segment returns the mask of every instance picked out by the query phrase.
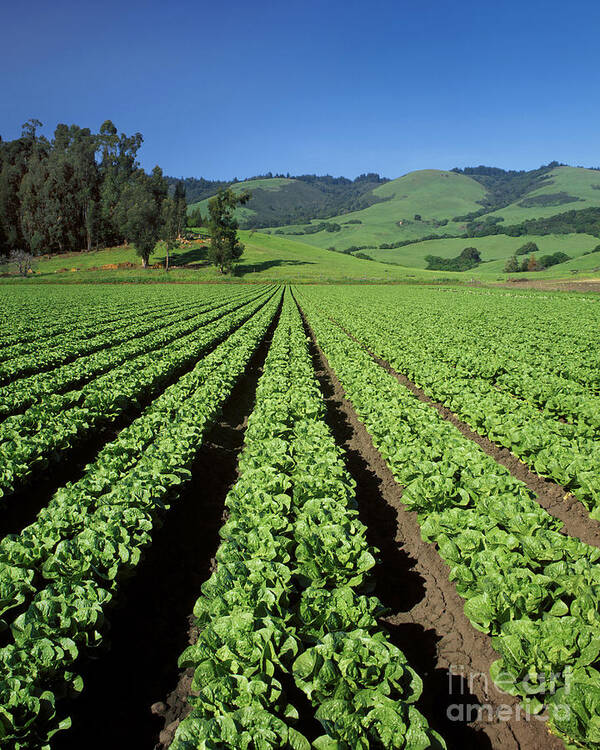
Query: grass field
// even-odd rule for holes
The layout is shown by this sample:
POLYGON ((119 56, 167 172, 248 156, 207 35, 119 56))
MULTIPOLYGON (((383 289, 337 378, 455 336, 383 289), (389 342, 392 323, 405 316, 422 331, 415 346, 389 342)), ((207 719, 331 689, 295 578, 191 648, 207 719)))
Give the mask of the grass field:
MULTIPOLYGON (((220 274, 207 260, 207 246, 201 243, 194 243, 172 255, 170 272, 157 268, 143 269, 133 247, 118 247, 90 252, 41 257, 34 263, 34 273, 26 279, 15 275, 0 277, 0 283, 145 283, 178 282, 187 283, 244 282, 342 283, 347 282, 382 283, 438 282, 468 283, 475 279, 488 284, 505 281, 509 276, 502 271, 506 260, 524 242, 531 239, 537 243, 542 254, 561 250, 572 256, 573 260, 543 272, 517 274, 519 279, 569 279, 596 275, 600 264, 600 254, 582 255, 599 243, 597 238, 581 234, 556 236, 511 238, 503 235, 467 240, 458 238, 427 241, 392 250, 370 250, 376 260, 368 260, 312 246, 301 240, 263 234, 259 232, 243 231, 239 234, 246 250, 233 276, 220 274), (427 271, 424 257, 428 254, 450 257, 458 255, 464 247, 473 245, 479 249, 485 262, 479 267, 466 272, 427 271)), ((162 265, 165 256, 158 251, 150 260, 152 265, 162 265)))
MULTIPOLYGON (((11 276, 0 281, 12 283, 44 282, 57 283, 106 282, 128 281, 133 282, 214 282, 225 281, 258 282, 269 281, 322 282, 326 283, 334 281, 397 282, 415 278, 408 269, 320 249, 297 241, 243 230, 240 235, 245 245, 245 252, 234 277, 222 275, 208 263, 206 246, 196 243, 174 255, 172 268, 168 273, 158 268, 142 269, 140 260, 132 247, 121 247, 86 253, 55 256, 36 260, 33 275, 27 279, 11 276), (135 264, 133 268, 112 268, 118 264, 135 264)), ((419 277, 435 280, 445 275, 437 272, 417 271, 419 277)), ((152 264, 161 263, 165 257, 158 252, 151 259, 152 264)))
MULTIPOLYGON (((374 189, 373 194, 386 200, 362 210, 341 215, 327 220, 342 225, 340 232, 321 232, 301 236, 302 241, 324 248, 334 246, 338 249, 345 249, 351 246, 373 245, 407 239, 414 239, 430 234, 459 233, 463 226, 451 223, 445 226, 440 225, 440 220, 478 210, 481 206, 476 202, 484 197, 485 189, 472 178, 446 171, 434 170, 422 170, 413 172, 374 189), (415 219, 415 215, 419 215, 422 219, 415 219)), ((305 224, 291 227, 271 228, 272 232, 282 231, 286 233, 301 230, 305 224)))
MULTIPOLYGON (((323 248, 334 246, 340 251, 353 246, 378 246, 383 243, 415 239, 430 235, 458 235, 465 232, 466 222, 452 222, 454 217, 481 210, 480 200, 487 194, 482 185, 470 177, 440 170, 423 170, 410 173, 375 189, 373 194, 390 199, 362 210, 327 219, 343 226, 340 232, 322 231, 314 234, 300 235, 301 241, 323 248), (348 224, 349 221, 361 221, 356 224, 348 224), (421 216, 420 221, 414 218, 416 214, 421 216), (440 220, 448 220, 441 226, 440 220)), ((600 206, 600 171, 569 167, 559 167, 552 171, 543 187, 528 194, 509 206, 487 214, 494 217, 502 217, 505 224, 513 224, 529 219, 542 218, 568 211, 600 206), (562 193, 580 199, 562 204, 559 199, 547 206, 534 204, 537 197, 562 193), (534 205, 519 205, 533 199, 534 205)), ((273 227, 268 231, 288 233, 301 231, 305 224, 283 227, 273 227)))
POLYGON ((558 167, 549 174, 550 180, 546 181, 543 187, 528 194, 526 199, 534 198, 545 195, 553 195, 563 192, 580 200, 562 204, 558 203, 547 206, 539 205, 526 207, 519 205, 525 199, 521 199, 511 205, 489 214, 489 216, 501 216, 506 224, 513 224, 535 218, 543 218, 568 211, 600 206, 600 171, 570 167, 558 167))
MULTIPOLYGON (((553 269, 557 274, 568 275, 572 267, 589 270, 600 265, 600 254, 581 257, 583 253, 592 249, 599 244, 598 238, 584 234, 570 234, 568 235, 556 235, 512 237, 501 235, 469 239, 457 238, 426 241, 388 250, 370 250, 365 252, 378 261, 396 263, 405 266, 425 269, 427 264, 425 257, 431 255, 447 258, 455 257, 466 247, 476 247, 485 263, 467 273, 470 275, 503 275, 503 270, 507 259, 514 254, 516 250, 530 240, 538 245, 541 255, 562 251, 574 259, 553 269)), ((539 275, 546 272, 535 273, 539 275)))

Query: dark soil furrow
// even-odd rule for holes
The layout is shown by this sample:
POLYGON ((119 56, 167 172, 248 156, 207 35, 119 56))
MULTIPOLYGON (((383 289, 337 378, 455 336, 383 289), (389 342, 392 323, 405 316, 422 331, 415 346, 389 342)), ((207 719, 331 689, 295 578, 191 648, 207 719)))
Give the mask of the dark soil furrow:
POLYGON ((368 526, 369 540, 381 550, 377 574, 376 593, 391 612, 382 620, 393 641, 405 654, 424 682, 423 694, 417 706, 446 740, 450 750, 493 748, 500 750, 561 750, 563 743, 549 734, 544 723, 532 717, 527 720, 516 699, 499 691, 489 676, 490 664, 498 658, 488 636, 474 629, 463 612, 463 601, 449 579, 449 569, 433 546, 422 541, 416 513, 407 510, 402 503, 402 488, 396 481, 347 398, 305 319, 306 330, 312 342, 314 363, 326 400, 330 427, 347 453, 348 468, 357 483, 357 494, 362 521, 368 526), (497 717, 500 709, 503 719, 497 717))
POLYGON ((534 472, 507 448, 500 446, 472 429, 453 412, 442 404, 434 400, 412 381, 392 368, 390 364, 376 355, 338 323, 333 321, 351 339, 365 349, 372 358, 376 362, 408 389, 422 402, 434 407, 442 417, 453 424, 464 436, 477 444, 485 453, 507 469, 513 476, 524 483, 536 496, 536 500, 545 510, 563 523, 562 534, 578 538, 585 543, 600 548, 600 523, 590 518, 588 509, 563 486, 534 472))
POLYGON ((39 511, 47 505, 57 490, 68 482, 76 482, 83 476, 86 466, 95 460, 96 456, 106 444, 116 439, 120 431, 133 421, 139 414, 121 416, 105 429, 96 431, 89 440, 83 441, 79 447, 69 455, 69 460, 56 463, 47 468, 44 473, 21 486, 16 491, 5 498, 0 498, 0 538, 10 534, 18 534, 28 525, 34 521, 39 511))
POLYGON ((52 750, 106 750, 114 748, 148 748, 168 746, 179 721, 189 712, 188 699, 192 675, 178 669, 177 662, 180 655, 195 638, 194 618, 191 614, 202 585, 214 569, 214 556, 219 544, 218 534, 223 522, 225 496, 237 479, 237 458, 242 446, 245 427, 254 402, 256 387, 279 314, 255 352, 244 375, 225 404, 220 420, 208 433, 195 461, 192 480, 174 501, 145 556, 135 577, 122 588, 117 606, 110 613, 110 647, 96 659, 89 659, 82 667, 85 687, 82 695, 74 704, 72 730, 56 735, 52 750))

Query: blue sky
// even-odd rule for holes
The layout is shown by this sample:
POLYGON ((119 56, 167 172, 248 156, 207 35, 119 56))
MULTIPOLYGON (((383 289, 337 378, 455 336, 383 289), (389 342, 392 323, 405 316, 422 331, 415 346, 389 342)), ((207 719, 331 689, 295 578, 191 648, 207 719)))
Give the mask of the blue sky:
POLYGON ((26 4, 4 3, 2 11, 2 44, 0 48, 0 133, 5 140, 19 136, 22 122, 36 116, 50 135, 59 121, 97 128, 110 117, 121 132, 143 132, 142 163, 147 169, 158 163, 171 176, 240 177, 266 172, 323 173, 352 176, 372 170, 393 178, 413 169, 488 164, 510 168, 531 168, 554 159, 588 166, 600 164, 600 44, 600 4, 595 0, 477 0, 373 0, 364 3, 353 0, 263 0, 216 2, 113 0, 32 0, 26 4))

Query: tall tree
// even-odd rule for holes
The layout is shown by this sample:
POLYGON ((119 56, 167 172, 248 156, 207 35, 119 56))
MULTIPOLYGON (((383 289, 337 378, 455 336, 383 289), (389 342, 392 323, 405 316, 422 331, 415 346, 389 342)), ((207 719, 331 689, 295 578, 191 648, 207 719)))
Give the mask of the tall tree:
POLYGON ((99 223, 99 201, 100 179, 99 167, 96 161, 96 153, 98 145, 97 139, 88 128, 82 128, 72 125, 70 131, 69 159, 73 169, 73 180, 79 221, 82 232, 85 236, 85 245, 88 252, 92 249, 92 243, 100 228, 99 223))
POLYGON ((124 236, 119 228, 119 205, 123 191, 139 168, 137 160, 137 153, 143 141, 142 135, 138 133, 132 136, 118 135, 116 126, 108 119, 101 126, 98 141, 100 156, 100 172, 101 184, 99 200, 99 219, 101 223, 103 240, 106 244, 120 242, 124 236))
POLYGON ((51 244, 52 240, 49 233, 49 229, 54 215, 54 204, 48 206, 48 164, 46 142, 35 142, 27 164, 27 170, 21 182, 19 190, 20 212, 20 223, 24 239, 34 255, 38 255, 51 244))
POLYGON ((162 204, 162 225, 160 233, 160 237, 165 247, 165 270, 168 271, 170 266, 170 259, 172 251, 177 247, 179 234, 178 229, 178 220, 177 205, 174 197, 167 196, 162 204))
POLYGON ((19 191, 22 180, 27 170, 27 162, 32 149, 32 142, 22 137, 12 141, 0 143, 0 244, 0 251, 7 255, 10 250, 22 248, 25 244, 21 226, 19 191))
POLYGON ((209 213, 209 229, 211 236, 209 255, 211 262, 218 267, 221 273, 232 271, 234 263, 243 255, 244 246, 238 239, 237 235, 238 223, 234 216, 234 212, 237 206, 243 205, 250 200, 250 192, 246 191, 239 193, 228 188, 220 190, 208 203, 209 213))
POLYGON ((174 200, 175 211, 177 230, 177 236, 180 237, 182 236, 186 226, 187 207, 186 192, 184 183, 181 179, 175 185, 173 200, 174 200))
MULTIPOLYGON (((13 250, 27 250, 35 255, 42 252, 90 250, 93 245, 119 243, 127 239, 135 243, 146 266, 164 219, 162 207, 168 193, 168 184, 157 166, 150 175, 145 174, 137 162, 137 153, 143 140, 140 132, 133 135, 119 134, 111 120, 105 121, 97 134, 75 125, 58 124, 51 142, 38 134, 42 123, 32 118, 23 125, 21 138, 7 142, 0 141, 0 254, 5 257, 13 250)), ((184 185, 180 184, 176 192, 172 220, 176 225, 175 236, 181 234, 185 225, 186 202, 184 185)))
POLYGON ((143 267, 147 268, 150 256, 161 236, 162 223, 163 219, 162 210, 162 204, 167 195, 167 184, 159 167, 155 167, 151 175, 147 175, 143 170, 137 170, 132 179, 124 188, 117 209, 118 225, 126 240, 134 244, 138 255, 142 258, 143 267))
POLYGON ((200 227, 204 225, 205 219, 202 214, 200 208, 194 208, 187 217, 186 222, 187 227, 200 227))
POLYGON ((32 118, 22 125, 22 138, 34 144, 38 139, 37 134, 37 130, 43 125, 42 122, 35 118, 32 118))
POLYGON ((78 210, 73 163, 69 153, 71 140, 70 128, 64 124, 59 124, 56 129, 52 143, 45 160, 47 178, 42 188, 41 197, 44 209, 44 215, 46 243, 45 251, 49 252, 57 250, 61 252, 72 249, 79 250, 83 247, 83 234, 78 210))

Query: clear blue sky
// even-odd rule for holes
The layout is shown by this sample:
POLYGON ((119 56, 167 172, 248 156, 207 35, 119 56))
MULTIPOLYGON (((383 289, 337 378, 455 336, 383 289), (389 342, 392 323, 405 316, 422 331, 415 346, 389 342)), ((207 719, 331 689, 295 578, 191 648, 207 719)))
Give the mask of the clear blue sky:
POLYGON ((531 168, 554 159, 577 165, 600 165, 600 3, 596 0, 381 0, 255 0, 216 2, 173 0, 101 0, 32 0, 23 4, 4 2, 1 15, 0 78, 0 133, 5 140, 19 136, 22 122, 36 116, 50 135, 59 121, 97 129, 107 117, 122 131, 144 133, 144 143, 140 155, 144 168, 159 163, 167 175, 230 178, 265 172, 356 174, 372 170, 393 178, 413 169, 488 164, 510 168, 531 168))

